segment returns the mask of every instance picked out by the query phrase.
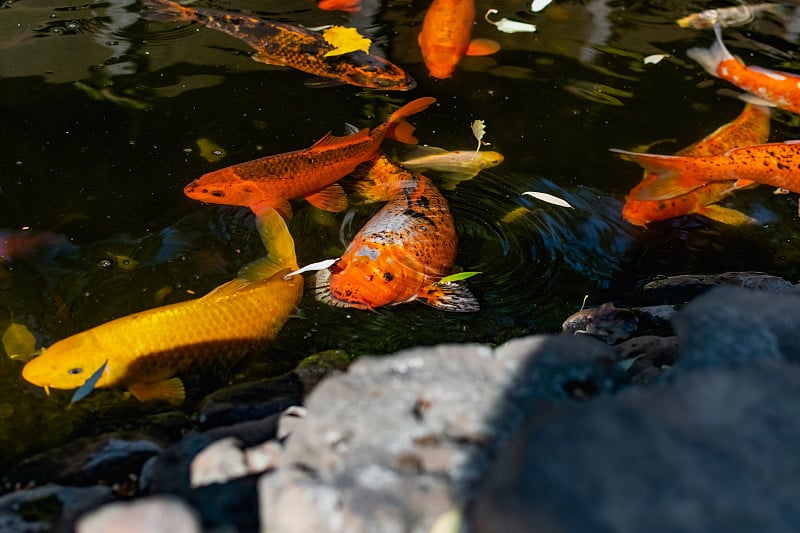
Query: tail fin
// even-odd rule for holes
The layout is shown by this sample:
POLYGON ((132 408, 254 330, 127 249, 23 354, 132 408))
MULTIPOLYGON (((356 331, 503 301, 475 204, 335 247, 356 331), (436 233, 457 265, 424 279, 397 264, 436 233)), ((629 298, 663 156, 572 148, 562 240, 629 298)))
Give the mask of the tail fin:
POLYGON ((413 134, 415 128, 404 119, 410 116, 416 114, 426 109, 437 100, 432 97, 423 97, 414 100, 406 104, 392 114, 386 122, 387 126, 386 136, 395 140, 408 144, 417 144, 417 140, 413 134))
POLYGON ((263 242, 269 253, 268 257, 254 261, 242 267, 238 277, 251 281, 268 278, 285 269, 295 270, 299 268, 296 257, 294 241, 283 218, 276 209, 267 209, 256 218, 256 227, 263 242))
POLYGON ((717 68, 720 63, 727 60, 736 60, 726 48, 722 39, 721 29, 719 24, 715 24, 714 28, 716 40, 709 49, 696 48, 692 48, 687 51, 687 55, 699 63, 707 72, 713 76, 718 77, 717 68))
POLYGON ((707 184, 708 182, 699 181, 681 174, 687 159, 692 159, 686 157, 651 154, 632 152, 616 149, 612 149, 609 151, 623 155, 639 164, 646 170, 656 175, 657 179, 639 185, 636 190, 632 191, 631 198, 635 200, 661 200, 676 197, 690 192, 707 184))
POLYGON ((356 203, 370 203, 388 201, 395 197, 401 190, 414 182, 414 177, 412 173, 391 161, 386 155, 381 154, 375 158, 359 166, 352 175, 357 180, 351 187, 356 203))
POLYGON ((170 0, 143 0, 145 9, 142 13, 143 17, 149 20, 161 21, 166 22, 180 20, 194 20, 194 12, 191 8, 185 7, 178 3, 170 0))

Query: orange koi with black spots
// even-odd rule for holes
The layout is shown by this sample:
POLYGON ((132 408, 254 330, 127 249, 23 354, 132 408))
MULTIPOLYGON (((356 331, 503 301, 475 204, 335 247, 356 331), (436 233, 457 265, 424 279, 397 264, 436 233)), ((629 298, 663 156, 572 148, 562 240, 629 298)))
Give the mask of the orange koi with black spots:
POLYGON ((335 182, 351 172, 360 164, 372 158, 378 152, 381 142, 387 136, 406 143, 416 143, 412 127, 404 118, 424 110, 436 101, 433 97, 424 97, 412 101, 394 112, 387 121, 371 130, 364 129, 350 135, 337 137, 329 133, 309 148, 265 157, 231 166, 204 175, 185 186, 184 193, 191 198, 208 203, 247 206, 257 214, 269 208, 277 209, 286 219, 292 215, 289 200, 302 196, 318 208, 336 212, 346 208, 347 201, 341 186, 335 182))
MULTIPOLYGON (((648 223, 694 213, 728 224, 739 224, 753 222, 750 218, 738 211, 715 204, 736 190, 733 181, 722 181, 709 183, 683 195, 661 200, 641 200, 636 198, 640 190, 649 183, 658 180, 658 175, 646 171, 643 181, 632 190, 623 208, 623 217, 632 224, 644 226, 648 223)), ((738 147, 761 144, 768 140, 770 127, 770 111, 766 107, 747 104, 741 114, 731 122, 721 127, 703 139, 679 151, 676 155, 699 157, 721 155, 730 150, 738 147)), ((744 184, 740 183, 739 188, 744 184)))
POLYGON ((370 309, 417 300, 441 310, 460 312, 478 311, 478 302, 461 282, 440 283, 441 279, 450 273, 456 256, 457 240, 455 225, 446 200, 425 176, 413 174, 392 163, 383 155, 374 161, 358 193, 372 200, 390 200, 379 212, 374 215, 355 237, 337 263, 328 270, 318 271, 316 281, 317 299, 336 306, 370 309))
POLYGON ((244 15, 231 14, 210 9, 187 7, 169 0, 144 0, 147 18, 159 20, 180 20, 197 21, 210 28, 224 32, 243 41, 256 50, 253 59, 260 62, 275 65, 288 66, 301 71, 361 87, 389 90, 410 90, 416 86, 416 82, 398 66, 381 57, 361 51, 325 56, 336 49, 320 33, 296 26, 244 15))

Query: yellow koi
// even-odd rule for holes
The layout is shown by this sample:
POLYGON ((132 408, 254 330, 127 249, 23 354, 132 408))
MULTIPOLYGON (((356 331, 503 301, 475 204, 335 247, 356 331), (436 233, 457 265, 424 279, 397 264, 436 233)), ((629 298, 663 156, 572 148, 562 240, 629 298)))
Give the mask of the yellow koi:
POLYGON ((504 161, 504 156, 498 152, 492 151, 459 150, 449 151, 437 147, 426 146, 417 148, 410 153, 408 158, 401 162, 402 166, 415 172, 426 170, 431 170, 441 173, 443 180, 442 189, 452 190, 459 182, 471 179, 483 170, 497 166, 504 161))

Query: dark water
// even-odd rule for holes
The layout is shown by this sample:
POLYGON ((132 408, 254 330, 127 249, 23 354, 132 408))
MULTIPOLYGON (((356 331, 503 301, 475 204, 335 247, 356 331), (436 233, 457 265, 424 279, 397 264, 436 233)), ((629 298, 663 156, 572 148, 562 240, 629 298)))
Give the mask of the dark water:
MULTIPOLYGON (((306 73, 254 63, 244 42, 194 23, 167 23, 142 20, 136 1, 15 0, 0 4, 0 199, 0 230, 38 236, 0 266, 0 331, 13 321, 29 327, 39 347, 121 315, 199 295, 234 276, 239 266, 264 253, 246 209, 202 205, 183 196, 183 186, 206 171, 265 155, 307 147, 329 130, 341 134, 345 121, 360 127, 375 127, 398 105, 420 96, 436 96, 438 104, 413 119, 420 142, 453 150, 475 147, 469 123, 484 119, 491 148, 505 154, 504 164, 446 192, 460 235, 457 267, 483 273, 468 282, 483 306, 480 314, 449 314, 415 303, 368 312, 327 307, 315 301, 308 286, 301 307, 261 362, 273 362, 276 372, 315 352, 339 347, 354 356, 440 342, 499 342, 526 334, 558 331, 562 320, 582 305, 624 299, 652 275, 752 269, 796 279, 798 274, 797 196, 775 196, 766 187, 744 192, 727 202, 759 220, 759 226, 732 229, 694 215, 661 223, 645 231, 625 223, 619 214, 626 194, 642 177, 639 168, 608 153, 608 147, 629 148, 662 139, 675 140, 658 148, 671 153, 705 135, 737 115, 744 105, 685 56, 687 47, 711 45, 712 33, 677 28, 674 19, 711 6, 711 2, 558 1, 534 16, 527 1, 478 2, 474 36, 499 40, 503 49, 492 57, 465 58, 450 80, 429 78, 415 42, 427 1, 369 2, 351 22, 371 37, 379 50, 414 75, 419 86, 410 93, 383 93, 351 87, 308 88, 306 73), (481 19, 490 6, 506 17, 537 24, 537 33, 503 34, 481 19), (520 196, 525 191, 549 192, 571 203, 572 210, 520 196), (208 139, 227 153, 214 163, 202 158, 199 139, 208 139), (658 64, 644 65, 644 56, 670 54, 658 64)), ((121 391, 103 391, 66 410, 67 393, 48 398, 20 379, 21 362, 0 358, 0 459, 16 458, 88 434, 121 427, 135 429, 138 415, 165 408, 122 399, 121 391)), ((799 69, 796 27, 768 14, 743 27, 725 30, 726 44, 749 63, 780 69, 799 69)), ((292 225, 301 265, 342 253, 341 233, 351 237, 378 207, 361 207, 344 229, 345 214, 323 213, 298 200, 292 225)), ((313 1, 232 1, 207 6, 310 26, 351 23, 346 13, 319 11, 313 1)), ((796 117, 777 111, 771 139, 780 140, 798 137, 796 117)), ((246 371, 232 380, 257 378, 246 371)))

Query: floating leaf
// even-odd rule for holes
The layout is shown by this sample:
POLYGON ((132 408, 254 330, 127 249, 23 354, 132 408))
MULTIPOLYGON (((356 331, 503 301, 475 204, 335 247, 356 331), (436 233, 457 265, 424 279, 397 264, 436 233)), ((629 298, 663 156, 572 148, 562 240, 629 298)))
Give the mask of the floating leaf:
POLYGON ((90 394, 94 389, 96 384, 99 380, 108 363, 107 359, 101 367, 90 376, 75 392, 70 400, 70 404, 73 404, 81 400, 90 394))
POLYGON ((334 26, 322 32, 323 38, 335 48, 327 52, 324 57, 340 55, 356 51, 361 51, 368 53, 372 41, 358 33, 357 29, 338 26, 334 26))
POLYGON ((485 134, 485 124, 483 120, 476 120, 472 122, 471 127, 473 134, 477 140, 478 144, 476 152, 480 150, 481 145, 484 144, 482 140, 485 134))
POLYGON ((449 283, 464 280, 470 278, 474 276, 483 273, 481 272, 460 272, 443 277, 438 283, 449 283))
POLYGON ((669 57, 669 54, 653 54, 655 55, 650 55, 644 58, 643 61, 644 64, 657 64, 662 60, 667 57, 669 57))
POLYGON ((531 11, 536 12, 538 12, 542 10, 549 5, 552 1, 553 0, 533 0, 531 7, 531 11))
POLYGON ((285 275, 283 279, 285 280, 292 276, 300 274, 305 272, 312 271, 316 271, 323 270, 330 267, 337 262, 340 258, 332 258, 309 264, 299 269, 289 273, 285 275))
POLYGON ((527 195, 548 203, 574 209, 569 203, 562 199, 547 193, 531 191, 527 191, 522 193, 523 195, 527 195))
POLYGON ((36 353, 36 340, 34 336, 24 324, 11 323, 2 336, 2 344, 9 358, 14 359, 26 359, 36 353))
POLYGON ((207 138, 199 138, 196 142, 200 150, 200 156, 209 162, 217 162, 227 155, 224 149, 215 144, 214 142, 207 138))
POLYGON ((489 9, 486 13, 484 18, 487 22, 496 26, 499 31, 507 33, 528 32, 535 32, 537 29, 535 25, 518 21, 503 18, 497 21, 493 21, 489 19, 489 15, 498 13, 498 9, 489 9))

